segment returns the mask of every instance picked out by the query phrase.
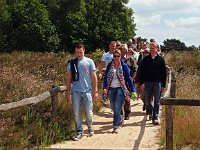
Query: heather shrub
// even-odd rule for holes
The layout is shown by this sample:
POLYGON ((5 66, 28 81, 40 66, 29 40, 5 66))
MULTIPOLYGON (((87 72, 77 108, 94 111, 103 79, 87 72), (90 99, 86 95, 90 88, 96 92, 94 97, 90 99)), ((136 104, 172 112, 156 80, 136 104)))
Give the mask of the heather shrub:
MULTIPOLYGON (((65 99, 65 92, 58 94, 58 110, 56 115, 51 114, 51 99, 49 98, 42 102, 35 105, 22 107, 4 112, 0 112, 0 149, 23 149, 36 147, 42 149, 51 144, 67 140, 71 138, 75 132, 74 131, 74 120, 72 110, 71 102, 67 103, 65 99)), ((0 78, 1 82, 0 91, 0 104, 2 104, 21 100, 29 97, 36 96, 51 89, 53 85, 66 85, 66 62, 74 55, 62 52, 56 53, 44 53, 36 52, 38 53, 24 52, 14 52, 12 53, 0 54, 0 78)), ((100 58, 101 50, 96 53, 100 53, 99 55, 95 56, 95 51, 87 56, 96 58, 95 59, 96 66, 99 62, 100 58)), ((102 107, 98 99, 94 104, 94 111, 97 112, 102 107)))
MULTIPOLYGON (((176 81, 177 85, 176 92, 176 97, 179 98, 194 99, 192 98, 200 99, 200 65, 200 51, 174 51, 167 53, 165 57, 166 63, 175 70, 176 74, 176 81)), ((174 147, 175 149, 179 149, 187 145, 192 145, 194 149, 198 149, 200 146, 200 130, 199 126, 200 122, 199 115, 200 111, 200 107, 198 106, 174 106, 174 147)), ((162 133, 164 133, 166 128, 162 127, 162 133)))

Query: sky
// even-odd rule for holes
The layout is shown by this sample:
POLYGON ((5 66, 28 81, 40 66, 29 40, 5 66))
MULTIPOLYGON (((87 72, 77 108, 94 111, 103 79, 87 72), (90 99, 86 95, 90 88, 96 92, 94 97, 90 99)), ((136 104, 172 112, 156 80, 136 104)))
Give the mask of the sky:
POLYGON ((194 45, 199 48, 200 42, 200 0, 143 0, 129 0, 128 7, 132 8, 134 12, 134 21, 136 24, 136 37, 140 37, 149 39, 154 38, 157 42, 159 44, 163 45, 163 41, 167 39, 177 39, 186 44, 186 46, 190 46, 194 45))

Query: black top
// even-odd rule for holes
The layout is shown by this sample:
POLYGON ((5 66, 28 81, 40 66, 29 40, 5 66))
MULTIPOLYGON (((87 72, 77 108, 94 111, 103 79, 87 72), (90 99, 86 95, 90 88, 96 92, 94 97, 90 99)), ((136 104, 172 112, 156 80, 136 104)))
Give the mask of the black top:
POLYGON ((162 87, 165 87, 166 83, 166 67, 164 59, 160 56, 158 55, 153 59, 150 54, 149 55, 145 57, 142 59, 140 69, 139 81, 142 85, 145 82, 160 82, 162 83, 162 87))

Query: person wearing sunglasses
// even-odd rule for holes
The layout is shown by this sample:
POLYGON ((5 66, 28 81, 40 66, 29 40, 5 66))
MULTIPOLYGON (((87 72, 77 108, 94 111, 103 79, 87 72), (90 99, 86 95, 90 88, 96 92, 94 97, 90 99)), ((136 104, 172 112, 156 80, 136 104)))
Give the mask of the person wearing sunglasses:
MULTIPOLYGON (((111 41, 109 44, 109 51, 103 54, 101 60, 101 61, 98 67, 98 76, 101 81, 102 78, 104 73, 102 73, 104 69, 105 69, 109 62, 110 63, 113 59, 113 52, 114 52, 116 48, 116 43, 117 45, 116 41, 111 41)), ((107 98, 102 95, 101 103, 104 104, 108 103, 107 102, 107 98)))
POLYGON ((103 94, 107 96, 109 96, 108 97, 110 101, 110 105, 113 112, 113 133, 117 133, 119 128, 121 127, 122 121, 122 114, 121 116, 122 107, 124 103, 124 99, 127 98, 134 97, 134 85, 131 78, 129 69, 127 64, 122 62, 120 59, 121 59, 121 51, 118 49, 116 49, 113 54, 113 61, 112 61, 107 65, 105 74, 104 78, 103 87, 103 94), (130 89, 130 93, 129 91, 128 89, 130 89))

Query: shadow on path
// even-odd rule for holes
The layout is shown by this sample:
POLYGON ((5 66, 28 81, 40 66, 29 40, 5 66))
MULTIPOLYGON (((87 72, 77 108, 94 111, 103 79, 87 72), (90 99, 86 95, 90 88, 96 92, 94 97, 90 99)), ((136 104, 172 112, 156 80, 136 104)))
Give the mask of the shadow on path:
POLYGON ((140 124, 141 127, 140 132, 137 139, 135 140, 135 144, 133 148, 133 150, 138 150, 142 139, 145 132, 146 123, 147 117, 146 113, 142 121, 141 122, 141 126, 140 124))

